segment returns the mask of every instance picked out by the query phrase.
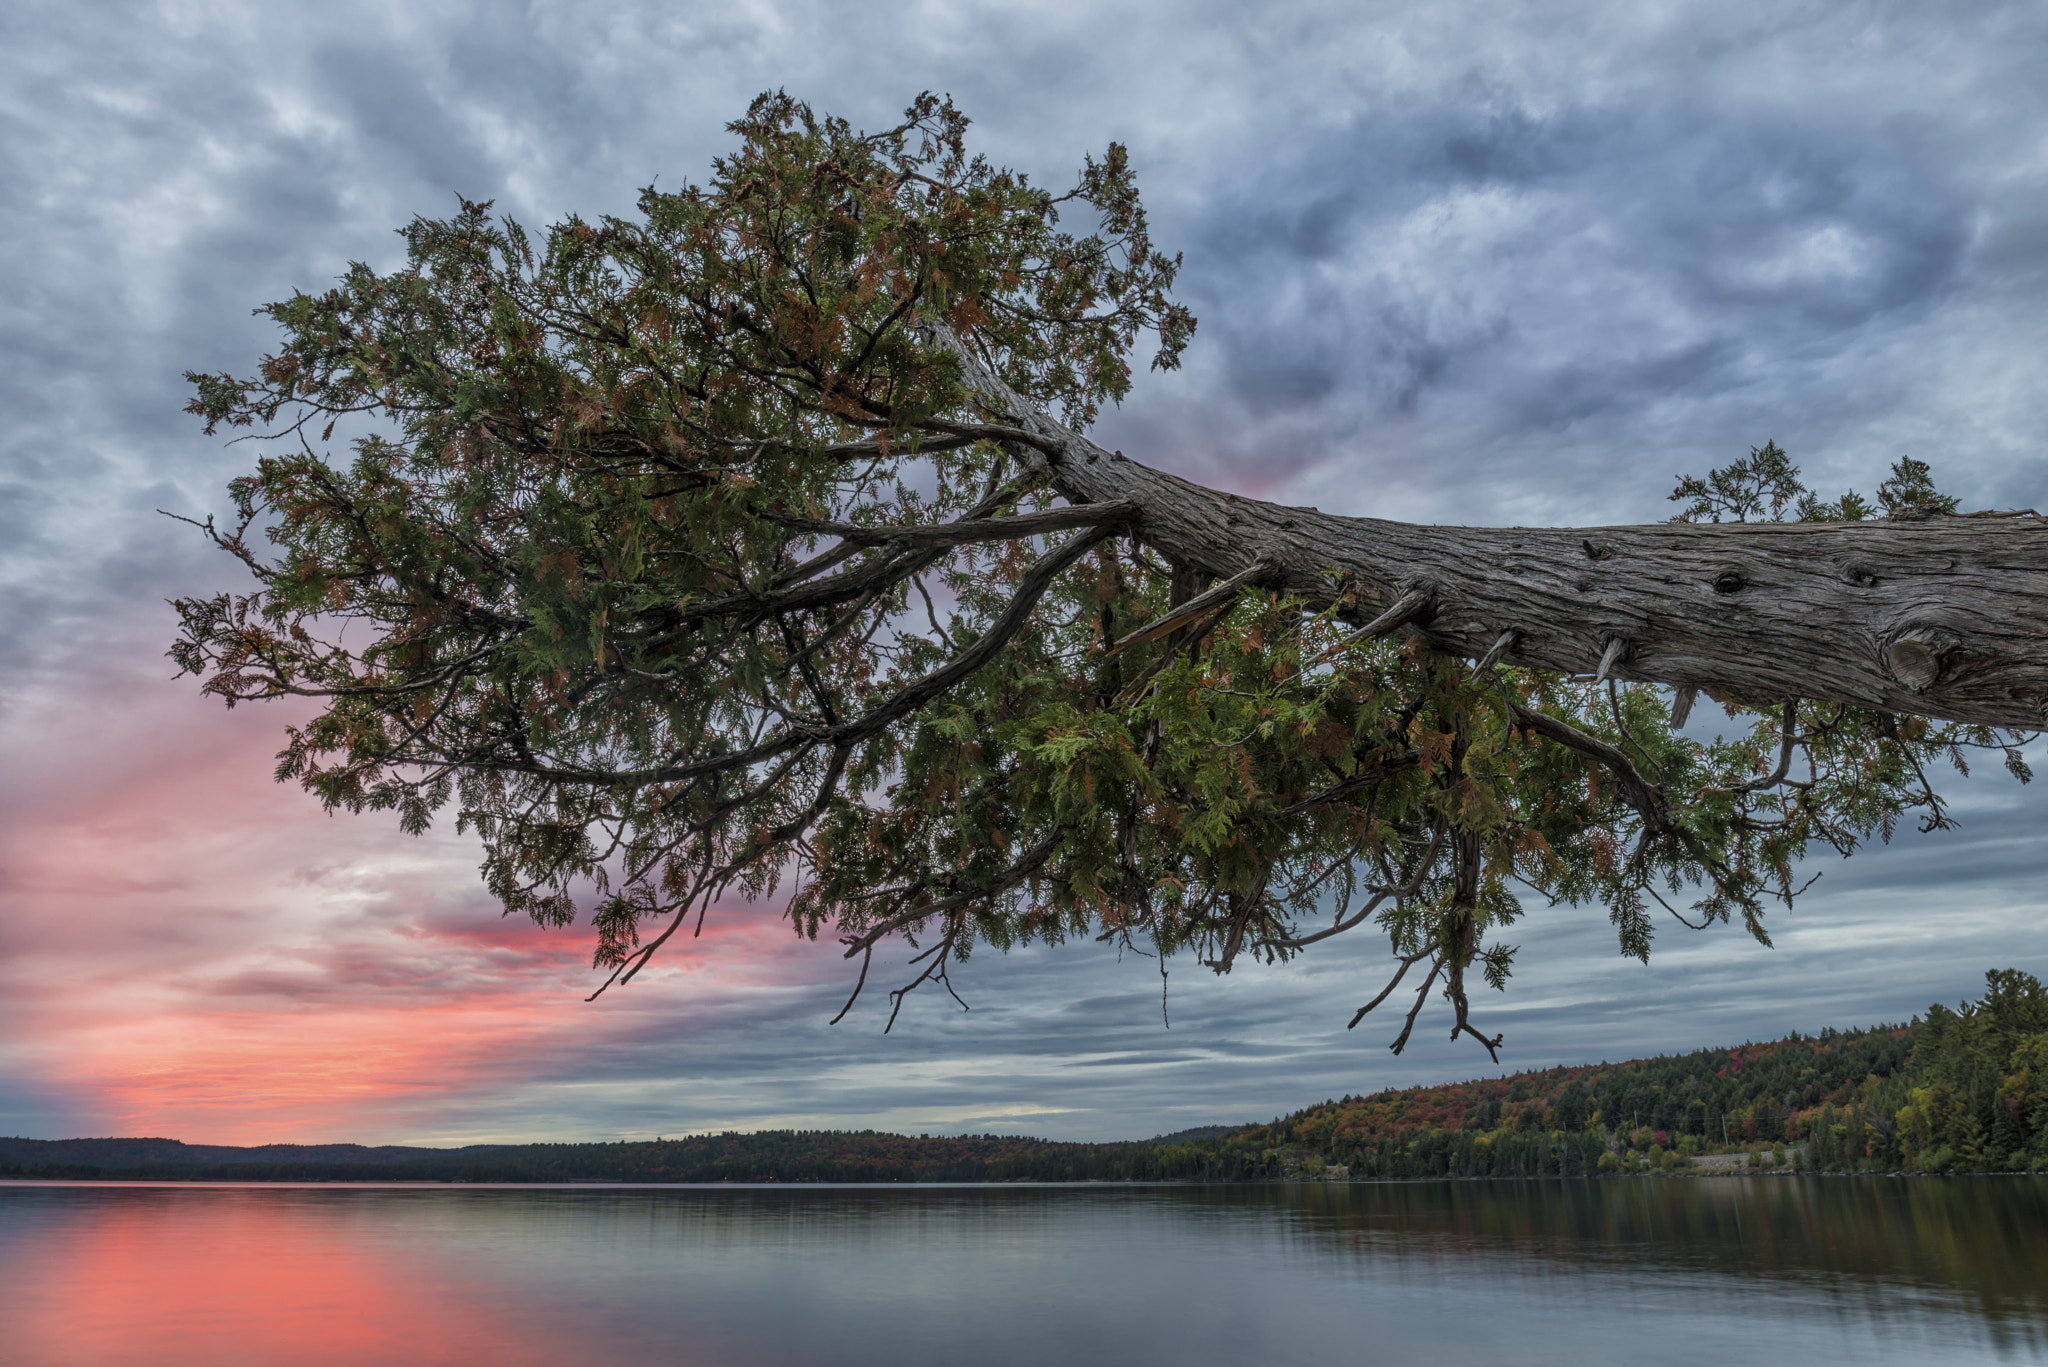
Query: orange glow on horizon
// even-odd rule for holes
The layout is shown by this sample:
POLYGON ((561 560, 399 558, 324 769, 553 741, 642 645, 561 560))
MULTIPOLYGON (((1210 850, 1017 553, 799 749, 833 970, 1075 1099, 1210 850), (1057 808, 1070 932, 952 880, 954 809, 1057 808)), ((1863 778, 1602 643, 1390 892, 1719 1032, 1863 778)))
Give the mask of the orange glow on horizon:
MULTIPOLYGON (((98 1097, 121 1135, 160 1135, 211 1144, 450 1142, 432 1117, 479 1093, 520 1086, 538 1060, 583 1048, 603 1050, 606 1035, 643 1026, 650 1012, 668 1016, 702 1007, 704 990, 785 980, 796 963, 828 972, 836 965, 812 946, 796 946, 785 922, 759 911, 734 916, 695 944, 671 942, 669 957, 634 983, 589 1003, 584 999, 602 979, 589 971, 585 937, 490 920, 460 935, 436 935, 432 959, 499 971, 460 988, 442 988, 435 979, 384 981, 302 1001, 268 998, 237 1006, 199 997, 98 1026, 74 1026, 66 1064, 72 1078, 98 1097)), ((528 1137, 493 1133, 476 1139, 507 1140, 528 1137)))
POLYGON ((272 785, 256 748, 275 744, 274 717, 258 729, 210 712, 189 730, 172 730, 189 765, 142 761, 119 729, 75 740, 83 765, 107 749, 101 784, 59 791, 0 826, 0 907, 14 936, 0 976, 0 1063, 69 1100, 64 1135, 157 1135, 206 1144, 440 1142, 558 1136, 482 1134, 452 1121, 547 1078, 575 1074, 565 1056, 693 1018, 730 992, 834 977, 840 966, 828 947, 800 945, 774 905, 715 907, 700 939, 684 930, 637 982, 588 1005, 583 1000, 604 978, 591 970, 588 927, 552 930, 500 916, 477 882, 475 844, 444 830, 414 840, 377 815, 329 817, 307 796, 272 785))

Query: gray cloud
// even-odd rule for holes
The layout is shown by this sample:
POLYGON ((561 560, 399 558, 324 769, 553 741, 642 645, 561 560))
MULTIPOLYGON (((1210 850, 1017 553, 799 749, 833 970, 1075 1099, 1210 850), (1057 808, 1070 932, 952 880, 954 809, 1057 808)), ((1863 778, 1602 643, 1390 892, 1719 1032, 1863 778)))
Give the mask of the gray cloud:
MULTIPOLYGON (((1110 1137, 1269 1114, 1329 1095, 1484 1071, 1433 1027, 1396 1061, 1375 1024, 1341 1028, 1380 970, 1370 943, 1220 980, 1174 965, 1164 1029, 1155 966, 1083 944, 977 957, 960 978, 974 1011, 923 994, 886 1037, 878 998, 828 1030, 849 978, 830 949, 734 932, 588 1008, 581 944, 495 921, 461 840, 406 842, 374 819, 329 821, 265 778, 279 716, 210 710, 166 678, 167 596, 234 585, 226 566, 157 510, 212 512, 252 451, 200 436, 182 408, 181 370, 246 369, 268 339, 250 307, 398 254, 391 228, 475 197, 529 220, 629 210, 638 186, 698 178, 752 94, 779 85, 874 127, 924 87, 956 94, 992 154, 1054 184, 1109 138, 1128 142, 1202 325, 1184 373, 1145 377, 1104 440, 1195 476, 1343 511, 1482 523, 1656 520, 1673 478, 1775 436, 1824 487, 1871 486, 1901 451, 1924 457, 1971 504, 2042 504, 2048 403, 2037 377, 2048 338, 2048 92, 2038 79, 2048 22, 2039 6, 1491 4, 1108 5, 647 5, 18 6, 0 48, 0 356, 0 944, 0 1128, 52 1134, 126 1123, 65 1067, 98 1030, 87 1007, 145 996, 173 1023, 287 1008, 344 1030, 437 1000, 532 1002, 535 1023, 478 1027, 446 1083, 364 1102, 353 1139, 654 1133, 732 1124, 843 1123, 1110 1137)), ((1905 1015, 1968 992, 1990 962, 2043 968, 2036 795, 1992 779, 1963 784, 1967 826, 1834 865, 1765 951, 1733 933, 1666 933, 1649 968, 1618 958, 1598 909, 1530 910, 1516 989, 1486 1009, 1524 1067, 1905 1015)))

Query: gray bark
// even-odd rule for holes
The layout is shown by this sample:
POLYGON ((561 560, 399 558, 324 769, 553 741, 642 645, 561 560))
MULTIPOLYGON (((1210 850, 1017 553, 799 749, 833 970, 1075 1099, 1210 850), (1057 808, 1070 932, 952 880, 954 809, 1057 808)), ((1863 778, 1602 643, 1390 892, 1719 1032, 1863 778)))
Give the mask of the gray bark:
POLYGON ((1503 663, 1661 683, 1751 705, 1798 697, 1962 722, 2026 729, 2048 726, 2048 520, 2030 514, 1949 516, 1842 523, 1661 524, 1586 528, 1420 526, 1277 505, 1201 486, 1103 449, 1017 395, 963 349, 968 381, 1003 421, 1035 439, 1011 444, 1020 458, 1044 462, 1058 491, 1075 503, 1129 502, 1137 507, 1136 533, 1178 564, 1224 580, 1260 566, 1257 582, 1327 605, 1355 586, 1363 622, 1419 590, 1426 607, 1400 626, 1444 652, 1480 659, 1513 634, 1497 658, 1503 663))

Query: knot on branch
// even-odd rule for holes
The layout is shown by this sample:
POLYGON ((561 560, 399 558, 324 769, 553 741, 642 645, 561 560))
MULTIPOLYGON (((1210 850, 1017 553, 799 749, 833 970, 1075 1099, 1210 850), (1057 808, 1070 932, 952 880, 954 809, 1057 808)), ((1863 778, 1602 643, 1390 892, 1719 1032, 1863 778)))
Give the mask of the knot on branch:
POLYGON ((1910 626, 1893 637, 1884 650, 1885 667, 1892 678, 1908 691, 1919 693, 1933 687, 1941 678, 1948 658, 1961 643, 1954 634, 1936 625, 1910 626))

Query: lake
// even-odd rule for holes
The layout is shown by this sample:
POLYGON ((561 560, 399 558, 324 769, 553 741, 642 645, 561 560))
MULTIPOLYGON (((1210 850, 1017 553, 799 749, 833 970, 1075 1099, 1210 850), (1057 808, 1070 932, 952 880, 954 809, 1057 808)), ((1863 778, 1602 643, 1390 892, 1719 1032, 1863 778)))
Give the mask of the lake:
POLYGON ((1721 1177, 1667 1180, 1213 1186, 705 1187, 529 1187, 0 1183, 0 1358, 14 1367, 284 1367, 299 1364, 668 1364, 681 1367, 769 1364, 1233 1364, 1534 1364, 2048 1362, 2048 1178, 1721 1177))

